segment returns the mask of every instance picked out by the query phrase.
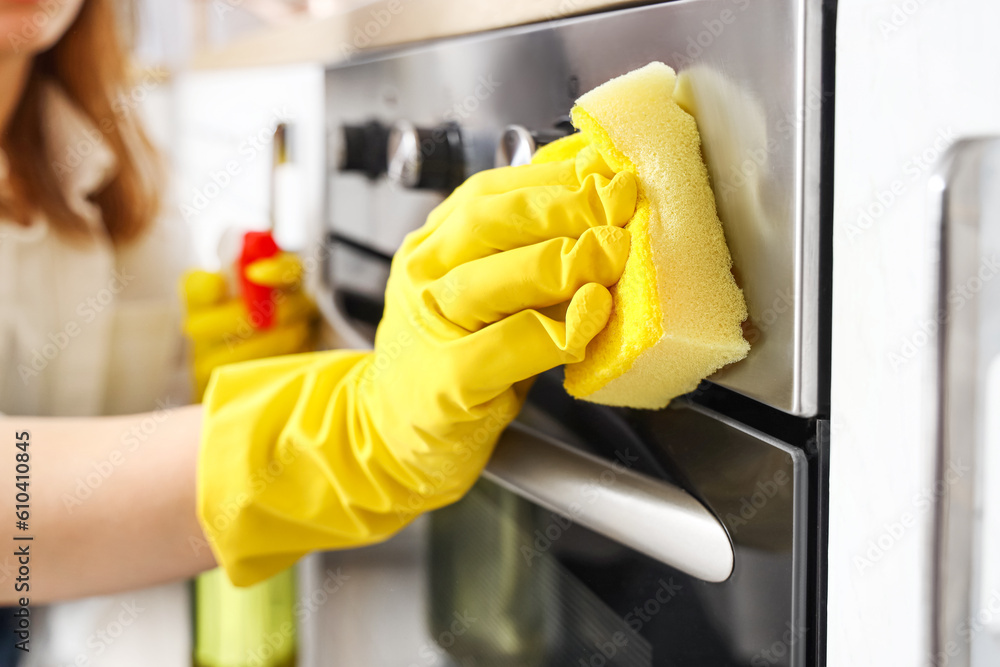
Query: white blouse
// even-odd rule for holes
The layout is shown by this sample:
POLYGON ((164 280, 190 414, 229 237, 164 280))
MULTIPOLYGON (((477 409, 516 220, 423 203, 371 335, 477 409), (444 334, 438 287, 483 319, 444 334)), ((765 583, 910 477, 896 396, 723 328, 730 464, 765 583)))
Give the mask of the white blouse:
MULTIPOLYGON (((163 218, 135 244, 115 250, 103 226, 98 210, 87 197, 106 183, 115 170, 115 159, 100 132, 59 88, 47 87, 43 107, 47 157, 62 173, 62 186, 69 202, 90 224, 91 243, 72 242, 53 232, 43 218, 26 227, 0 219, 0 412, 10 415, 79 416, 119 414, 174 408, 187 400, 187 383, 180 326, 179 279, 192 256, 184 222, 163 218)), ((21 663, 33 667, 79 664, 102 666, 146 665, 186 667, 191 659, 188 587, 183 583, 54 605, 34 611, 31 651, 21 663), (119 629, 113 642, 104 642, 110 630, 119 629), (130 616, 127 626, 121 625, 123 616, 130 616)), ((7 174, 7 161, 0 154, 0 186, 7 174)))

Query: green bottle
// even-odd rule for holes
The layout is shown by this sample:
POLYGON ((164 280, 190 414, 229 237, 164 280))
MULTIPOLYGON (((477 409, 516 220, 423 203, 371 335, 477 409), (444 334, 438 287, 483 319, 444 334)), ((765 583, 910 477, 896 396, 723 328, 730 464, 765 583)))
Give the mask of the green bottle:
POLYGON ((296 590, 294 567, 249 588, 237 588, 230 583, 220 568, 200 575, 195 581, 195 636, 194 667, 294 667, 296 661, 297 631, 294 613, 294 603, 296 590))

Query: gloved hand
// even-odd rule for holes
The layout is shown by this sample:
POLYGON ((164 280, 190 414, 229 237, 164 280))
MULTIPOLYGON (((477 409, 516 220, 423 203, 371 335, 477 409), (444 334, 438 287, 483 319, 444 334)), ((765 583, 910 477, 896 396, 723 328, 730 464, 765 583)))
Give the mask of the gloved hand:
POLYGON ((186 308, 184 331, 192 343, 192 373, 195 400, 201 400, 212 371, 219 365, 311 350, 318 319, 316 307, 301 289, 302 267, 297 257, 290 253, 280 253, 274 257, 258 260, 246 267, 247 277, 257 283, 274 288, 273 306, 276 310, 273 327, 258 331, 240 295, 231 294, 225 277, 220 273, 197 270, 189 272, 183 277, 182 290, 186 308))
POLYGON ((613 174, 596 152, 574 136, 540 155, 549 162, 483 172, 472 177, 431 213, 424 227, 408 235, 394 259, 386 293, 386 308, 372 352, 324 352, 221 367, 213 377, 206 396, 199 476, 199 516, 217 557, 236 585, 249 585, 283 569, 309 551, 367 545, 391 536, 419 513, 458 500, 477 479, 504 427, 518 414, 533 376, 558 365, 583 359, 588 342, 605 326, 612 306, 608 287, 619 279, 629 251, 629 233, 621 228, 635 210, 636 184, 630 173, 613 174))

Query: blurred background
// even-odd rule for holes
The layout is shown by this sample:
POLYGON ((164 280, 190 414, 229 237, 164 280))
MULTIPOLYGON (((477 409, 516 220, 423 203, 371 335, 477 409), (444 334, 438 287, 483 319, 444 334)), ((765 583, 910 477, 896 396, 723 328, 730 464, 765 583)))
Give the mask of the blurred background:
POLYGON ((301 188, 319 184, 308 174, 319 175, 322 156, 318 143, 303 140, 311 132, 322 132, 322 66, 317 63, 277 65, 227 55, 226 48, 257 38, 267 38, 290 26, 296 29, 371 3, 366 0, 121 0, 123 30, 132 45, 137 70, 131 100, 145 117, 149 129, 172 167, 171 200, 191 231, 200 265, 218 268, 218 244, 223 231, 229 227, 248 229, 264 227, 268 222, 270 201, 271 137, 278 123, 294 121, 296 128, 291 144, 297 159, 278 178, 279 187, 285 187, 276 232, 283 247, 302 249, 304 222, 320 212, 307 204, 301 188))

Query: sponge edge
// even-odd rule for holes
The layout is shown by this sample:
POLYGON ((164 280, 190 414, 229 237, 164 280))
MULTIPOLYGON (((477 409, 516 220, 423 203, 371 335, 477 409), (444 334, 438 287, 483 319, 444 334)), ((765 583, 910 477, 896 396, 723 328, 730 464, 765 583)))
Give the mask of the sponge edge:
POLYGON ((701 154, 699 133, 694 119, 674 101, 675 73, 668 65, 656 62, 607 82, 581 97, 571 113, 573 123, 615 171, 627 170, 635 174, 640 188, 636 212, 626 227, 631 231, 631 252, 620 281, 612 289, 614 308, 607 327, 590 342, 585 360, 565 367, 565 388, 571 395, 601 404, 656 409, 666 406, 672 398, 695 389, 699 382, 724 365, 743 359, 750 350, 740 327, 747 314, 744 298, 732 275, 730 257, 701 154))

